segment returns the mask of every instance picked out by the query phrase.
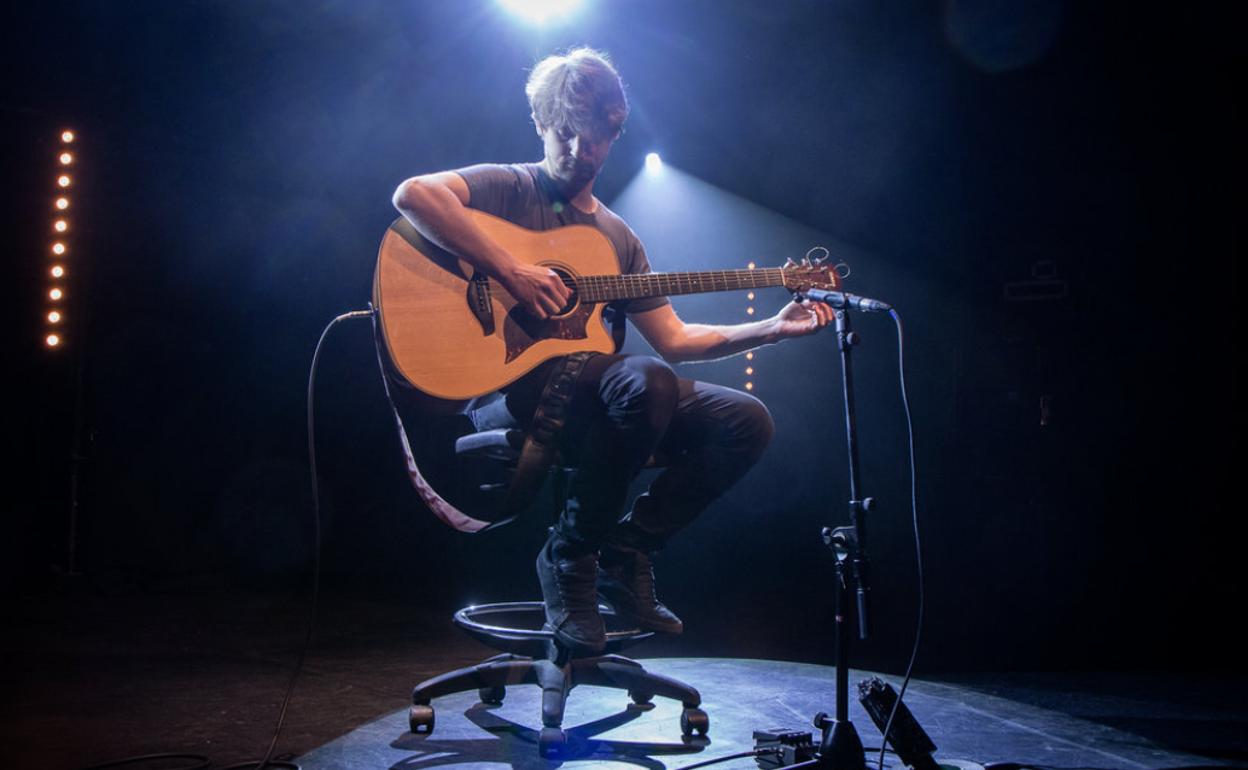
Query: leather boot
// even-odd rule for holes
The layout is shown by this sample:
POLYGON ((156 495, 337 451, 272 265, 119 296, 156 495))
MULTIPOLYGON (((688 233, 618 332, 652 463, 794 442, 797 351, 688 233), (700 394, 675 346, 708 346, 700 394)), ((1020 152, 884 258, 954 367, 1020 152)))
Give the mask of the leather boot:
POLYGON ((642 630, 679 635, 683 630, 683 621, 657 599, 651 555, 645 551, 628 545, 612 543, 602 548, 597 576, 597 590, 600 597, 609 604, 626 623, 637 625, 642 630))
POLYGON ((548 628, 553 631, 557 640, 570 649, 595 653, 600 652, 606 645, 606 634, 604 622, 598 610, 595 589, 597 570, 597 555, 591 551, 580 555, 561 552, 558 536, 551 536, 537 556, 536 566, 543 597, 548 628))

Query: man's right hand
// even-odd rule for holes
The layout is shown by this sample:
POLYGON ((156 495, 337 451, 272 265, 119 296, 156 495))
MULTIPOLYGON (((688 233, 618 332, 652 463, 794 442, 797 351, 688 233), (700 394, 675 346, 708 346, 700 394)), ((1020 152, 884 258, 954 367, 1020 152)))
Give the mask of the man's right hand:
POLYGON ((559 276, 548 268, 517 262, 503 280, 504 288, 530 313, 540 319, 545 319, 557 314, 567 305, 572 293, 559 276))

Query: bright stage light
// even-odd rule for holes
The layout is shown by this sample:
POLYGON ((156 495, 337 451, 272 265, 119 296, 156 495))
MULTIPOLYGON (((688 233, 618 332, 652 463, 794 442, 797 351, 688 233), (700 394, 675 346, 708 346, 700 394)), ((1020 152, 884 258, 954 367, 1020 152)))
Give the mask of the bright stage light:
POLYGON ((66 210, 69 206, 69 201, 66 197, 62 197, 55 200, 55 207, 59 210, 66 210))
POLYGON ((753 315, 755 312, 755 308, 751 306, 750 306, 746 308, 746 311, 748 315, 753 315))
POLYGON ((63 233, 67 231, 68 227, 68 223, 64 220, 57 220, 54 224, 54 228, 57 233, 63 233))
POLYGON ((72 143, 75 138, 74 132, 69 130, 64 130, 61 135, 61 140, 65 143, 72 143))
POLYGON ((71 185, 71 178, 67 175, 63 175, 57 178, 57 183, 59 187, 65 188, 71 185))
POLYGON ((59 155, 59 162, 63 165, 68 165, 72 164, 73 160, 73 154, 66 152, 59 155))
POLYGON ((49 334, 45 339, 46 344, 50 347, 57 347, 60 343, 60 337, 55 334, 49 334))
POLYGON ((745 356, 747 360, 753 360, 755 354, 751 351, 747 352, 745 356))
POLYGON ((49 293, 49 298, 55 301, 58 301, 64 297, 62 290, 58 288, 53 288, 49 293))
POLYGON ((53 324, 61 322, 61 315, 58 311, 53 311, 48 313, 47 318, 48 321, 53 324))
POLYGON ((63 267, 59 265, 56 265, 51 268, 50 272, 53 277, 58 278, 63 277, 65 272, 63 267))
POLYGON ((558 18, 568 16, 582 5, 582 0, 498 0, 499 5, 512 14, 532 24, 541 25, 558 18))
POLYGON ((646 155, 645 160, 645 167, 648 172, 655 173, 661 171, 663 164, 661 158, 658 153, 652 152, 646 155))
POLYGON ((750 271, 756 269, 756 263, 752 261, 748 263, 747 267, 750 271))
POLYGON ((754 386, 752 382, 747 381, 744 386, 747 391, 752 391, 754 386))
POLYGON ((64 243, 60 242, 56 242, 52 245, 51 250, 55 255, 62 255, 66 252, 67 248, 64 243))

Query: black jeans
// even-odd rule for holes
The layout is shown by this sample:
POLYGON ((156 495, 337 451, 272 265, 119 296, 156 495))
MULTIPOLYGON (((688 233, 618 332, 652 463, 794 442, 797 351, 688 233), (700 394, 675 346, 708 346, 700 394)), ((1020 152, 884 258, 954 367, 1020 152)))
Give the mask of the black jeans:
MULTIPOLYGON (((741 478, 758 460, 775 431, 771 416, 761 401, 743 392, 703 382, 678 377, 667 364, 653 357, 636 355, 597 355, 586 361, 561 439, 562 451, 578 469, 570 485, 567 506, 555 529, 565 552, 593 552, 614 539, 645 550, 656 550, 741 478), (637 498, 630 513, 620 518, 630 484, 653 454, 666 464, 645 493, 637 498)), ((549 370, 544 365, 507 388, 505 397, 472 414, 477 430, 527 424, 536 407, 549 370)))

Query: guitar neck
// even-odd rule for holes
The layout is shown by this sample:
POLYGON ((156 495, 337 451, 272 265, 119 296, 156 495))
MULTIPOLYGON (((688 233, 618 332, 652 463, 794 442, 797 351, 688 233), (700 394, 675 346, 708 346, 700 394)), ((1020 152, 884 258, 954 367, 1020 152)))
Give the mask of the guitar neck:
POLYGON ((595 303, 663 296, 742 290, 785 285, 785 276, 782 268, 761 269, 609 275, 581 275, 574 279, 575 288, 582 302, 595 303))

